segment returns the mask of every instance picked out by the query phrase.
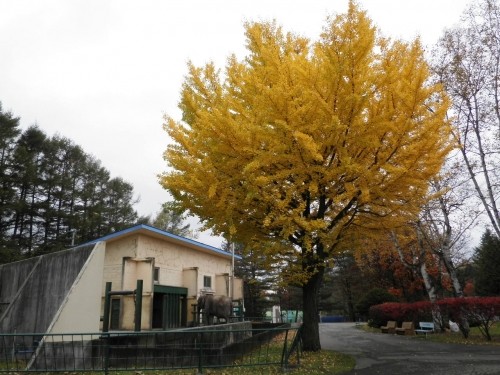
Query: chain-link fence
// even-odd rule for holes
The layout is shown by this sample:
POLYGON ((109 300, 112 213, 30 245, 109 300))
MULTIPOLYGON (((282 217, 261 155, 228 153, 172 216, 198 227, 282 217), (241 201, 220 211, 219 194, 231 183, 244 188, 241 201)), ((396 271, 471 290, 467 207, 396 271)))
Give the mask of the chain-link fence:
POLYGON ((288 325, 254 329, 242 329, 232 324, 214 326, 163 331, 66 334, 0 334, 0 372, 87 372, 136 370, 169 370, 193 368, 202 373, 203 369, 221 367, 278 365, 284 368, 299 361, 301 352, 300 327, 288 325))

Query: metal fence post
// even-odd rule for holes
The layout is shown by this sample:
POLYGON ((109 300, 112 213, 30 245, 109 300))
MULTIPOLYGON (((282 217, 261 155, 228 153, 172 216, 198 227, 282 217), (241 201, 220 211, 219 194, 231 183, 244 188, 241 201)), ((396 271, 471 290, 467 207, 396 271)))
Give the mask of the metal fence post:
POLYGON ((281 365, 282 369, 286 369, 288 366, 288 362, 287 345, 288 339, 289 327, 285 332, 285 336, 284 341, 282 354, 281 361, 281 365))
POLYGON ((203 374, 203 365, 202 363, 203 361, 202 356, 203 358, 202 341, 202 332, 198 332, 197 336, 198 350, 198 371, 197 375, 203 374))
POLYGON ((109 333, 103 333, 102 337, 104 341, 104 351, 103 356, 104 356, 103 360, 104 370, 105 375, 108 375, 109 373, 110 352, 110 337, 109 333))

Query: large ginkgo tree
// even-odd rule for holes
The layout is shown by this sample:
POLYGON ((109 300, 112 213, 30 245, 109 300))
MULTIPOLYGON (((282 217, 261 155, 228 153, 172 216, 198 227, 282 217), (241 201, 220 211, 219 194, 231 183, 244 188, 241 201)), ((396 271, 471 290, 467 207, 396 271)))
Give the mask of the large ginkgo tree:
POLYGON ((246 23, 247 56, 241 60, 234 56, 229 58, 224 71, 220 71, 211 62, 199 68, 190 63, 181 94, 182 120, 166 117, 165 128, 172 140, 164 153, 169 169, 160 176, 160 182, 184 208, 201 218, 206 227, 235 241, 253 245, 271 259, 289 259, 286 269, 291 281, 303 287, 303 342, 305 350, 314 351, 321 349, 318 326, 318 292, 325 268, 342 246, 343 241, 379 228, 386 228, 403 223, 418 213, 427 195, 428 181, 437 174, 450 147, 450 126, 446 119, 448 101, 441 88, 429 82, 429 71, 419 40, 408 43, 381 38, 364 11, 351 0, 347 12, 328 20, 318 41, 314 42, 292 33, 286 33, 274 22, 246 23))

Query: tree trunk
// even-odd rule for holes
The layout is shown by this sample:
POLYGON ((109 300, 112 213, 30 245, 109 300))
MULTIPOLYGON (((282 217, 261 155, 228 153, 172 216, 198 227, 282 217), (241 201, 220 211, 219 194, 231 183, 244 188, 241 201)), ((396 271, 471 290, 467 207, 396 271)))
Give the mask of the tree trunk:
POLYGON ((436 290, 430 277, 427 271, 425 262, 420 263, 420 272, 430 301, 432 306, 432 315, 434 324, 437 331, 443 331, 444 327, 443 326, 443 321, 441 313, 437 304, 436 305, 437 299, 436 290))
POLYGON ((419 269, 429 298, 431 304, 435 304, 437 300, 436 290, 434 285, 427 271, 425 262, 421 261, 419 269))
POLYGON ((441 245, 439 250, 433 252, 442 260, 445 267, 452 282, 455 297, 463 297, 463 293, 461 285, 459 280, 457 274, 451 255, 451 250, 453 241, 452 236, 453 230, 450 218, 450 214, 449 207, 447 207, 444 197, 440 196, 438 200, 441 212, 443 216, 444 223, 445 229, 442 235, 442 240, 441 245))
POLYGON ((443 250, 441 258, 449 276, 452 282, 454 297, 462 297, 464 296, 462 288, 457 274, 456 269, 451 258, 450 252, 448 248, 444 249, 443 250))
POLYGON ((303 285, 303 328, 302 332, 303 348, 304 351, 317 351, 321 350, 321 345, 319 335, 319 312, 318 308, 319 292, 324 273, 324 268, 321 267, 308 281, 307 283, 303 285))

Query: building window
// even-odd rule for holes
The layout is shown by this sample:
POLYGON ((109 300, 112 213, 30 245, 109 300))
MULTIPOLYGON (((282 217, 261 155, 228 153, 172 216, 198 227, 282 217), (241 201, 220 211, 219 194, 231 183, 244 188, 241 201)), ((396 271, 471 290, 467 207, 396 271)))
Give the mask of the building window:
POLYGON ((153 280, 155 284, 159 284, 160 278, 160 269, 159 267, 155 267, 154 269, 153 276, 153 280))
POLYGON ((205 288, 211 289, 212 285, 211 280, 212 280, 211 276, 204 276, 203 285, 204 289, 205 288))

